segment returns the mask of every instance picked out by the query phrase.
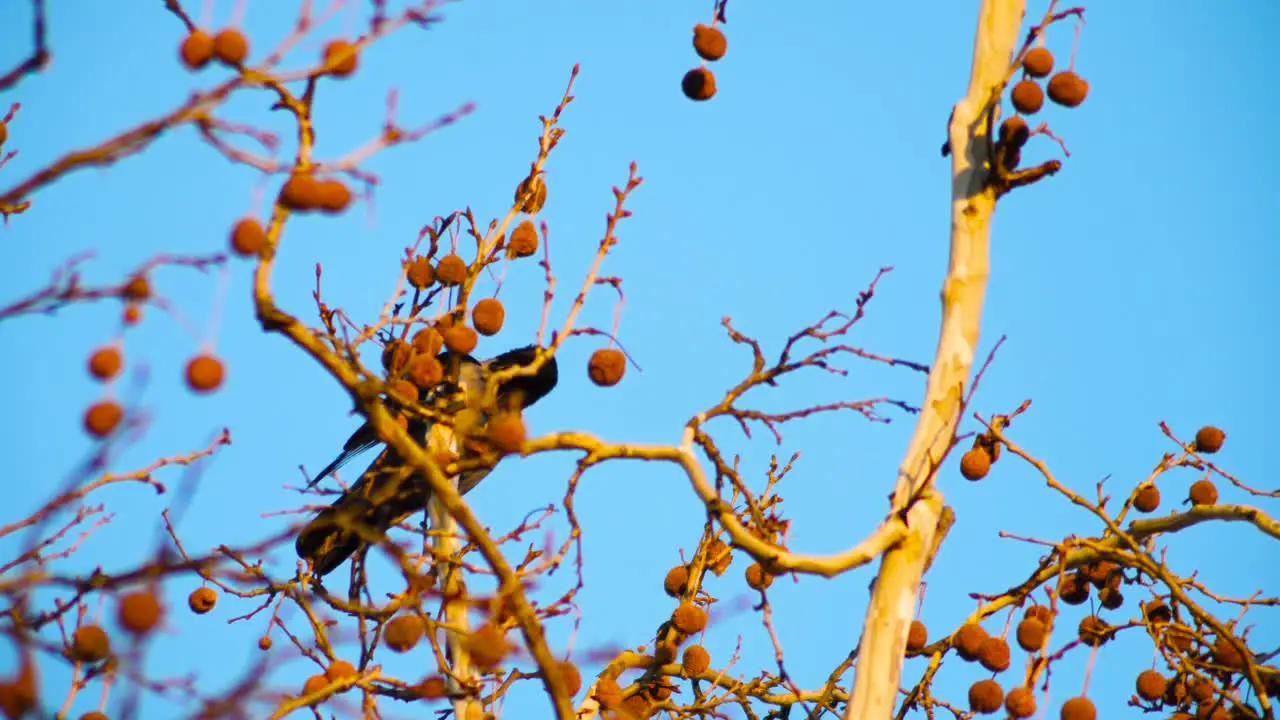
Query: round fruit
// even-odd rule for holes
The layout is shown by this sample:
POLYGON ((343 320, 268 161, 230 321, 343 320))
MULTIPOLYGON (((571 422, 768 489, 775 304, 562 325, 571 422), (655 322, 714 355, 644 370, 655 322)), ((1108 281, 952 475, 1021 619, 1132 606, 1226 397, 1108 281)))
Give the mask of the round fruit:
POLYGON ((716 92, 715 76, 708 68, 700 67, 688 71, 682 79, 682 90, 689 99, 697 101, 705 101, 714 96, 716 92))
POLYGON ((1089 596, 1089 583, 1082 573, 1078 572, 1066 576, 1057 589, 1059 598, 1065 603, 1072 605, 1079 605, 1085 602, 1089 596))
POLYGON ((476 667, 484 673, 496 669, 510 649, 506 642, 502 631, 492 624, 486 623, 469 636, 466 645, 476 667))
POLYGON ((1122 593, 1117 587, 1106 587, 1098 592, 1098 600, 1100 605, 1106 609, 1113 610, 1120 608, 1123 604, 1124 598, 1122 593))
POLYGON ((436 277, 444 286, 454 286, 462 284, 466 279, 468 271, 467 265, 459 255, 451 254, 440 259, 435 270, 436 277))
POLYGON ((73 633, 70 654, 74 660, 84 663, 95 663, 107 658, 110 653, 110 638, 103 629, 96 625, 86 625, 80 627, 73 633))
POLYGON ((582 684, 582 678, 580 672, 572 662, 562 661, 557 664, 556 670, 570 697, 575 695, 580 691, 582 684))
POLYGON ((214 589, 209 587, 200 587, 193 591, 188 598, 188 604, 190 609, 197 614, 205 614, 213 610, 216 604, 218 595, 214 589))
POLYGON ((1016 84, 1011 93, 1011 101, 1016 110, 1025 115, 1035 114, 1043 107, 1044 97, 1044 92, 1034 80, 1023 80, 1016 84))
POLYGON ((693 45, 696 53, 706 61, 717 61, 723 57, 727 49, 727 40, 720 28, 698 24, 694 26, 693 45))
POLYGON ((151 290, 146 276, 142 275, 136 275, 129 280, 123 287, 121 292, 123 297, 127 300, 137 302, 142 302, 148 299, 151 295, 151 290))
POLYGON ((689 577, 688 568, 682 564, 671 568, 666 575, 664 579, 664 591, 670 596, 677 597, 683 594, 687 589, 687 584, 689 577))
POLYGON ((1133 507, 1140 512, 1145 513, 1149 513, 1154 511, 1159 507, 1160 501, 1160 493, 1157 487, 1153 484, 1148 483, 1143 485, 1138 491, 1133 502, 1133 507))
POLYGON ((976 623, 966 623, 959 628, 954 637, 954 645, 962 658, 969 661, 977 659, 982 646, 989 636, 983 627, 976 623))
POLYGON ((1111 637, 1112 632, 1108 624, 1096 615, 1088 615, 1081 620, 1078 626, 1078 636, 1081 641, 1096 648, 1108 641, 1111 637))
POLYGON ((1048 76, 1052 72, 1054 65, 1054 57, 1048 49, 1043 47, 1037 47, 1028 51, 1023 60, 1023 69, 1031 77, 1040 78, 1048 76))
POLYGON ((1224 431, 1214 426, 1206 426, 1197 431, 1195 442, 1195 448, 1198 453, 1211 454, 1218 452, 1223 445, 1226 436, 1224 431))
POLYGON ((438 330, 433 327, 428 327, 420 330, 415 334, 412 340, 412 346, 418 353, 431 356, 437 355, 441 350, 443 346, 443 338, 438 330))
POLYGON ((384 641, 389 648, 395 652, 400 653, 406 652, 416 646, 425 632, 425 628, 420 616, 410 614, 399 616, 388 622, 384 629, 384 641))
POLYGON ((354 73, 358 64, 358 57, 352 44, 342 40, 333 40, 326 45, 323 52, 324 61, 327 72, 336 77, 345 78, 354 73))
POLYGON ((624 374, 626 362, 625 357, 621 351, 613 348, 597 349, 591 356, 588 367, 588 374, 592 382, 598 386, 607 387, 614 386, 620 381, 624 374))
POLYGON ((105 713, 98 711, 90 711, 83 714, 79 717, 79 720, 109 720, 109 717, 105 713))
POLYGON ((539 176, 531 178, 527 178, 520 183, 516 189, 513 201, 519 203, 524 199, 520 207, 521 211, 531 215, 537 213, 544 207, 547 194, 546 182, 539 176))
POLYGON ((1024 614, 1024 619, 1033 619, 1038 621, 1047 626, 1052 618, 1052 611, 1048 606, 1040 605, 1033 605, 1028 608, 1024 614))
POLYGON ((708 670, 710 666, 710 658, 709 653, 703 645, 694 645, 685 649, 683 656, 683 667, 686 674, 692 677, 700 675, 708 670))
POLYGON ((509 241, 508 250, 511 256, 517 258, 529 257, 535 254, 538 248, 538 236, 536 227, 531 220, 525 220, 512 231, 509 241))
POLYGON ((1007 670, 1010 666, 1010 649, 1006 641, 998 637, 988 637, 981 646, 977 655, 980 662, 988 670, 998 673, 1007 670))
POLYGON ((998 683, 991 679, 985 679, 974 683, 969 690, 969 703, 972 711, 982 714, 992 714, 999 710, 1004 700, 1004 694, 998 683))
POLYGON ((763 590, 770 586, 774 578, 758 563, 753 563, 746 568, 745 577, 748 586, 756 590, 763 590))
POLYGON ((329 679, 324 675, 313 675, 306 680, 302 692, 302 696, 309 696, 321 691, 329 685, 329 679))
POLYGON ((422 390, 434 389, 443 379, 444 369, 440 361, 432 354, 419 355, 413 358, 408 368, 407 377, 416 387, 422 390))
POLYGON ((161 610, 158 599, 152 593, 145 591, 138 591, 124 596, 120 599, 118 609, 118 621, 121 627, 127 631, 136 635, 146 634, 150 631, 160 622, 161 610))
POLYGON ((411 347, 403 341, 398 339, 393 339, 385 344, 381 359, 384 369, 390 374, 395 374, 405 367, 412 355, 411 347))
POLYGON ((442 335, 445 346, 451 351, 459 353, 470 353, 475 349, 478 343, 478 336, 475 330, 466 326, 453 326, 443 330, 442 335))
POLYGON ((704 609, 691 603, 682 603, 673 613, 671 621, 673 626, 681 632, 690 635, 700 632, 707 626, 708 616, 704 609))
POLYGON ((1010 691, 1005 700, 1005 707, 1012 717, 1019 719, 1030 717, 1035 714, 1036 706, 1033 692, 1025 687, 1017 687, 1010 691))
POLYGON ((1089 89, 1087 81, 1082 78, 1072 71, 1067 70, 1056 74, 1049 80, 1047 88, 1050 100, 1065 107, 1073 108, 1079 106, 1085 99, 1089 89))
POLYGON ((337 214, 343 212, 350 204, 352 197, 351 190, 340 180, 330 178, 317 182, 315 201, 316 207, 326 214, 337 214))
POLYGON ((906 648, 908 652, 919 652, 927 645, 928 635, 926 625, 918 620, 914 620, 910 625, 907 639, 906 648))
POLYGON ((257 644, 258 648, 262 651, 266 651, 270 650, 273 644, 272 639, 268 636, 264 636, 259 639, 257 644))
POLYGON ((93 437, 101 438, 111 433, 118 425, 123 418, 124 412, 122 407, 116 402, 109 400, 105 400, 92 404, 86 412, 83 420, 86 431, 93 437))
POLYGON ((248 42, 245 36, 238 29, 228 28, 219 32, 214 39, 214 54, 221 62, 229 66, 240 66, 248 55, 248 42))
POLYGON ((141 309, 135 304, 131 303, 125 307, 122 318, 123 325, 128 326, 136 325, 141 319, 141 309))
POLYGON ((1189 493, 1189 498, 1194 505, 1212 505, 1216 503, 1218 499, 1218 492, 1216 487, 1213 482, 1207 479, 1201 479, 1192 484, 1189 493))
POLYGON ((290 210, 305 212, 319 207, 321 200, 321 193, 319 184, 309 173, 296 172, 283 184, 279 198, 280 204, 290 210))
POLYGON ((421 290, 428 288, 435 282, 435 270, 427 256, 421 255, 417 255, 412 261, 408 263, 407 274, 407 278, 410 284, 415 288, 421 290))
POLYGON ((615 679, 608 677, 601 677, 596 681, 593 696, 601 708, 606 710, 618 707, 622 702, 622 691, 615 679))
POLYGON ((1062 720, 1096 720, 1096 709, 1093 703, 1088 698, 1080 696, 1069 699, 1062 707, 1060 716, 1062 720))
POLYGON ((355 676, 357 671, 354 665, 347 661, 338 659, 333 661, 325 671, 325 676, 330 683, 337 682, 349 677, 355 676))
POLYGON ((221 361, 209 354, 202 354, 189 361, 186 370, 186 378, 189 388, 198 393, 208 393, 216 389, 222 384, 224 377, 224 367, 221 361))
POLYGON ((184 65, 192 70, 197 70, 206 66, 212 58, 214 51, 214 41, 212 37, 200 30, 194 30, 185 37, 180 47, 180 57, 184 65))
POLYGON ((1028 618, 1021 621, 1016 628, 1016 638, 1020 647, 1027 652, 1038 652, 1043 646, 1047 630, 1046 625, 1037 619, 1028 618))
POLYGON ((519 413, 505 413, 493 419, 490 423, 488 434, 489 441, 495 449, 502 453, 519 453, 528 437, 525 425, 519 413))
POLYGON ((960 467, 961 473, 967 480, 976 481, 983 479, 990 471, 990 457, 985 450, 975 448, 965 452, 961 458, 960 467))
POLYGON ((91 356, 88 365, 90 374, 96 379, 104 381, 114 378, 121 371, 123 360, 119 349, 113 346, 105 346, 95 351, 91 356))
POLYGON ((1156 701, 1162 698, 1166 689, 1166 678, 1156 670, 1145 670, 1138 675, 1136 681, 1136 692, 1142 698, 1150 702, 1156 701))
POLYGON ((443 698, 448 694, 447 684, 444 678, 439 675, 432 675, 422 680, 415 688, 415 690, 419 696, 425 699, 438 699, 443 698))
POLYGON ((231 233, 230 242, 231 249, 238 255, 246 257, 257 256, 266 243, 266 234, 264 228, 255 218, 244 218, 235 225, 231 233))
POLYGON ((1151 623, 1168 623, 1172 618, 1172 614, 1167 604, 1160 600, 1156 600, 1143 605, 1144 618, 1151 623))
POLYGON ((476 303, 472 311, 472 322, 476 330, 482 335, 491 336, 497 334, 502 328, 505 317, 505 310, 501 302, 495 298, 485 298, 476 303))
POLYGON ((1220 636, 1215 639, 1212 650, 1214 663, 1234 671, 1241 671, 1244 665, 1242 656, 1238 649, 1232 644, 1228 638, 1220 636))
POLYGON ((1006 144, 1012 148, 1021 148, 1028 141, 1030 132, 1028 124, 1022 117, 1015 115, 1007 118, 1002 122, 998 134, 999 143, 1006 144))

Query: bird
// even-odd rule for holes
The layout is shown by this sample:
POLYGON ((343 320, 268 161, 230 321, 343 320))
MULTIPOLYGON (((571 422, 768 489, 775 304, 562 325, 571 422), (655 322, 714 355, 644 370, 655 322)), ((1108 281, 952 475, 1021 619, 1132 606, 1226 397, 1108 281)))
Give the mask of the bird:
MULTIPOLYGON (((431 494, 428 485, 389 447, 385 447, 361 477, 328 507, 319 511, 300 531, 294 543, 298 556, 309 563, 313 576, 322 578, 367 544, 379 540, 392 527, 413 513, 425 510, 431 494)), ((558 372, 555 356, 550 354, 535 372, 505 379, 497 388, 496 407, 484 407, 487 379, 499 371, 535 365, 540 350, 536 344, 513 349, 482 362, 467 354, 445 350, 438 357, 446 371, 446 381, 420 392, 419 401, 424 407, 441 409, 453 418, 452 426, 417 417, 410 420, 407 431, 430 452, 453 450, 455 433, 465 438, 483 433, 485 424, 494 412, 521 412, 548 395, 557 386, 558 372)), ((310 488, 357 456, 381 443, 370 423, 366 422, 349 437, 340 454, 310 481, 310 488)), ((492 470, 492 466, 466 469, 456 478, 459 494, 465 494, 478 485, 492 470)), ((469 458, 466 442, 457 443, 461 461, 469 458)), ((394 402, 387 401, 391 411, 400 409, 394 402)))

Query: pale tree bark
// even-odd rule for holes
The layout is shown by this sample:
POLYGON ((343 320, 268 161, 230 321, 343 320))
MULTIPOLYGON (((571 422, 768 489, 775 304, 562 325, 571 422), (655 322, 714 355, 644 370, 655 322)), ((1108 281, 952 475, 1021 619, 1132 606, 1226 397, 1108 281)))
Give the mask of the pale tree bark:
POLYGON ((926 567, 943 505, 942 493, 934 485, 935 470, 953 439, 975 355, 988 276, 990 222, 996 202, 996 190, 988 181, 989 154, 987 114, 992 100, 998 98, 1007 77, 1025 11, 1025 0, 983 0, 980 7, 969 86, 963 99, 955 105, 949 128, 952 168, 950 260, 941 295, 943 309, 941 330, 921 412, 899 471, 891 510, 908 526, 907 538, 884 553, 863 626, 853 691, 844 716, 849 720, 888 720, 895 711, 907 636, 912 619, 922 575, 926 567))

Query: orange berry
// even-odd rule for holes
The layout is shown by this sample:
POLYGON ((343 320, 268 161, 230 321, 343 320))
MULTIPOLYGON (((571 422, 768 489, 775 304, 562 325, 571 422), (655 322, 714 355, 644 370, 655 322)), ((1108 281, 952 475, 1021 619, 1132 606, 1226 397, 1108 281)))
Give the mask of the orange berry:
POLYGON ((444 698, 448 693, 446 681, 441 675, 432 675, 424 679, 416 685, 414 689, 419 696, 425 699, 437 699, 444 698))
POLYGON ((241 65, 248 55, 248 42, 244 34, 234 28, 229 28, 221 31, 214 37, 214 54, 222 64, 234 67, 241 65))
POLYGON ((316 207, 326 214, 337 214, 346 210, 350 204, 352 197, 351 192, 345 184, 339 180, 330 178, 316 183, 316 207))
POLYGON ((105 400, 92 404, 86 412, 83 420, 86 431, 92 436, 98 438, 105 437, 113 431, 123 418, 124 412, 122 407, 116 402, 109 400, 105 400))
POLYGON ((615 678, 607 677, 598 678, 595 684, 593 697, 597 702, 601 708, 606 710, 616 708, 622 704, 622 692, 615 678))
POLYGON ((1068 108, 1073 108, 1082 104, 1086 97, 1089 89, 1088 82, 1072 71, 1068 70, 1055 74, 1049 81, 1047 87, 1049 99, 1055 103, 1068 108))
POLYGON ((1011 93, 1011 101, 1017 111, 1025 115, 1035 114, 1043 107, 1044 99, 1044 90, 1033 80, 1023 80, 1016 84, 1011 93))
POLYGON ((954 645, 961 658, 968 661, 972 661, 977 659, 983 645, 989 636, 985 629, 977 623, 966 623, 959 628, 954 637, 954 645))
POLYGON ((626 362, 625 357, 621 351, 613 348, 597 349, 591 356, 588 367, 588 374, 592 382, 599 386, 608 387, 616 385, 621 379, 625 371, 626 362))
POLYGON ((79 717, 79 720, 109 720, 109 717, 105 713, 98 711, 90 711, 83 714, 79 717))
POLYGON ((709 653, 703 645, 694 645, 685 649, 682 662, 685 673, 690 676, 696 676, 700 675, 708 670, 710 666, 710 658, 709 653))
POLYGON ((527 178, 519 184, 514 195, 513 202, 521 202, 521 198, 525 198, 519 209, 531 215, 538 212, 544 207, 547 194, 547 187, 545 181, 540 177, 527 178))
POLYGON ((531 220, 525 220, 516 227, 512 232, 509 240, 508 249, 510 255, 515 258, 529 257, 536 253, 539 241, 536 227, 531 220))
POLYGON ((120 599, 118 609, 118 621, 121 627, 132 634, 141 635, 148 633, 159 623, 161 616, 161 608, 158 600, 155 595, 147 591, 138 591, 125 595, 120 599))
POLYGON ((1042 648, 1047 629, 1045 624, 1036 618, 1028 618, 1021 621, 1016 628, 1016 638, 1020 647, 1027 652, 1037 652, 1042 648))
POLYGON ((348 77, 355 72, 358 65, 358 56, 352 44, 343 40, 335 40, 330 42, 325 46, 323 54, 326 71, 333 76, 343 78, 348 77))
POLYGON ((429 390, 434 388, 443 380, 444 368, 434 354, 428 355, 419 355, 413 358, 408 368, 407 377, 418 389, 429 390))
POLYGON ((497 334, 503 326, 505 315, 505 310, 501 302, 495 298, 485 298, 476 303, 472 312, 472 321, 475 328, 480 334, 491 336, 497 334))
POLYGON ((1137 677, 1135 685, 1137 694, 1144 699, 1153 702, 1162 698, 1165 692, 1167 683, 1166 678, 1156 670, 1147 670, 1140 673, 1137 677))
POLYGON ((114 378, 121 371, 123 359, 119 349, 113 346, 105 346, 95 351, 91 356, 89 362, 89 372, 94 378, 104 381, 114 378))
POLYGON ((383 635, 386 645, 395 652, 404 653, 416 646, 425 632, 425 627, 421 618, 417 615, 410 614, 399 616, 388 622, 384 629, 383 635))
POLYGON ((1150 513, 1157 509, 1160 503, 1161 497, 1158 488, 1153 484, 1144 484, 1139 490, 1134 499, 1133 507, 1140 512, 1145 513, 1150 513))
POLYGON ((970 481, 977 481, 986 477, 990 469, 990 457, 984 449, 975 448, 967 451, 962 455, 960 469, 963 476, 970 481))
POLYGON ((988 637, 983 643, 978 652, 978 659, 985 668, 993 672, 1003 672, 1009 668, 1011 660, 1009 645, 1000 637, 988 637))
POLYGON ((438 329, 432 327, 428 327, 418 331, 414 336, 412 340, 412 347, 419 353, 424 355, 435 356, 440 352, 443 346, 443 339, 438 329))
POLYGON ((574 696, 580 691, 582 684, 582 678, 580 672, 572 662, 562 661, 556 665, 556 670, 570 697, 574 696))
POLYGON ((131 303, 125 307, 122 317, 122 321, 124 325, 129 326, 136 325, 141 319, 141 309, 135 304, 131 303))
POLYGON ((1189 497, 1193 505, 1212 505, 1216 503, 1218 499, 1218 492, 1216 487, 1213 482, 1207 479, 1202 479, 1192 484, 1189 493, 1189 497))
POLYGON ((214 51, 214 39, 206 33, 197 29, 188 34, 180 45, 180 57, 184 65, 191 70, 197 70, 206 66, 212 58, 214 51))
POLYGON ((264 228, 255 218, 244 218, 237 222, 232 231, 230 238, 230 246, 233 252, 244 257, 257 256, 266 243, 266 234, 264 228))
POLYGON ((207 393, 216 389, 222 384, 224 376, 224 367, 221 361, 212 355, 202 354, 190 360, 186 368, 186 380, 189 387, 197 393, 207 393))
POLYGON ((282 187, 279 197, 280 204, 288 209, 301 212, 309 211, 320 206, 321 196, 320 184, 309 174, 299 172, 291 175, 282 187))
POLYGON ((268 636, 264 636, 259 639, 257 644, 259 649, 262 651, 266 651, 270 650, 273 644, 272 639, 268 636))
POLYGON ((998 138, 1000 143, 1006 144, 1012 148, 1021 148, 1028 141, 1030 131, 1027 123, 1022 117, 1015 115, 1007 118, 1003 121, 998 132, 998 138))
POLYGON ((110 638, 103 629, 96 625, 86 625, 80 627, 73 633, 70 654, 74 660, 84 663, 96 663, 108 657, 110 653, 110 638))
POLYGON ((683 565, 677 565, 670 569, 664 579, 664 590, 670 597, 678 597, 686 592, 689 575, 687 567, 683 565))
POLYGON ((468 637, 466 644, 468 650, 476 667, 483 672, 488 672, 496 669, 511 648, 506 642, 502 631, 489 622, 479 628, 468 637))
POLYGON ((1043 47, 1037 47, 1028 51, 1023 60, 1023 69, 1031 77, 1040 78, 1048 76, 1054 67, 1054 57, 1048 49, 1043 47))
POLYGON ((1002 689, 996 681, 991 679, 985 679, 976 682, 970 687, 968 695, 970 707, 974 712, 982 714, 992 714, 999 710, 1004 700, 1004 694, 1002 689))
POLYGON ((918 652, 924 648, 927 644, 928 637, 927 628, 921 621, 915 620, 910 625, 907 639, 906 648, 908 652, 918 652))
POLYGON ((211 611, 215 607, 218 595, 216 591, 212 588, 203 586, 191 592, 188 598, 189 607, 195 614, 205 614, 211 611))
POLYGON ((681 632, 690 635, 700 632, 707 626, 708 616, 704 609, 691 603, 686 602, 681 604, 673 613, 671 620, 673 626, 681 632))
POLYGON ((753 563, 746 568, 745 577, 748 586, 756 590, 764 590, 773 582, 773 576, 765 570, 761 564, 757 563, 753 563))
POLYGON ((324 675, 317 674, 310 677, 305 681, 301 696, 309 696, 321 691, 329 685, 329 679, 324 675))
POLYGON ((1222 448, 1226 436, 1225 432, 1218 428, 1213 426, 1206 426, 1197 431, 1195 442, 1195 448, 1198 453, 1211 454, 1218 452, 1222 448))
POLYGON ((698 67, 687 72, 682 80, 682 90, 689 99, 697 101, 705 101, 714 96, 716 92, 715 76, 710 70, 704 67, 698 67))
POLYGON ((394 339, 387 342, 384 348, 381 359, 384 369, 390 374, 398 373, 403 368, 412 356, 412 350, 410 345, 399 339, 394 339))
POLYGON ((142 302, 148 299, 151 295, 151 291, 148 280, 145 275, 138 275, 131 278, 124 286, 121 291, 122 296, 127 300, 137 302, 142 302))
POLYGON ((1018 687, 1011 690, 1006 697, 1005 704, 1006 709, 1012 717, 1019 720, 1033 716, 1036 710, 1036 705, 1033 691, 1023 687, 1018 687))
POLYGON ((717 61, 723 57, 727 49, 727 39, 721 30, 716 27, 699 24, 694 26, 693 45, 696 53, 706 61, 717 61))
POLYGON ((1060 715, 1061 720, 1096 720, 1097 715, 1095 705, 1087 698, 1082 696, 1072 698, 1066 701, 1062 707, 1060 715))
POLYGON ((329 682, 337 682, 356 675, 358 670, 350 662, 339 659, 333 661, 325 671, 325 676, 329 682))
POLYGON ((435 282, 435 270, 431 263, 430 258, 423 255, 418 255, 411 261, 407 263, 407 278, 410 284, 415 288, 421 290, 428 288, 435 282))
POLYGON ((442 334, 445 346, 451 351, 459 353, 470 353, 475 349, 478 343, 478 335, 474 329, 464 326, 453 326, 443 330, 442 334))
POLYGON ((459 256, 455 254, 450 254, 440 259, 435 270, 436 277, 444 286, 454 286, 462 284, 466 279, 468 271, 465 261, 459 256))

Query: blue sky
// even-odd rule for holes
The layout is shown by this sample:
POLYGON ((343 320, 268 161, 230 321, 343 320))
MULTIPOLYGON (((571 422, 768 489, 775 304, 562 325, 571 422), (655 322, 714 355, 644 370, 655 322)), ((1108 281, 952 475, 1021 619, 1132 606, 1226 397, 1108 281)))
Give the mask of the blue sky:
MULTIPOLYGON (((871 351, 928 363, 935 342, 948 227, 949 163, 938 156, 948 112, 966 86, 977 3, 729 4, 729 55, 715 66, 720 93, 708 104, 684 100, 678 81, 695 62, 689 27, 710 18, 710 4, 462 2, 442 8, 443 25, 400 33, 363 55, 356 79, 323 85, 317 107, 320 156, 338 157, 378 133, 387 89, 397 88, 404 123, 426 122, 474 100, 475 113, 419 143, 376 156, 364 167, 382 178, 374 203, 339 217, 290 220, 273 280, 281 306, 311 320, 315 262, 323 264, 326 302, 371 320, 391 290, 402 250, 430 218, 469 205, 484 219, 503 212, 535 151, 539 115, 552 111, 575 62, 583 68, 562 125, 569 131, 547 165, 552 256, 560 291, 553 317, 563 319, 632 160, 644 177, 604 272, 625 278, 620 338, 639 364, 616 389, 600 390, 586 381, 585 360, 598 343, 584 338, 563 349, 561 387, 528 416, 534 433, 580 428, 617 441, 677 443, 682 424, 744 375, 750 359, 723 336, 721 316, 776 351, 787 336, 833 309, 849 309, 880 266, 893 266, 851 341, 871 351)), ((1090 9, 1075 68, 1092 84, 1082 108, 1041 112, 1073 152, 1059 176, 1002 200, 994 223, 992 274, 980 353, 1008 335, 973 407, 987 415, 1035 400, 1011 435, 1082 493, 1108 474, 1118 495, 1144 476, 1171 446, 1156 428, 1162 419, 1187 438, 1207 422, 1229 431, 1221 462, 1245 481, 1269 488, 1280 292, 1273 284, 1280 224, 1280 144, 1271 74, 1280 54, 1264 31, 1280 21, 1275 4, 1237 0, 1219 3, 1101 3, 1090 9)), ((222 274, 168 268, 153 277, 156 290, 183 310, 189 328, 154 312, 124 340, 130 369, 148 371, 138 393, 153 422, 144 440, 118 457, 121 470, 203 446, 225 425, 235 440, 200 474, 193 505, 178 528, 188 549, 252 542, 284 528, 287 519, 262 514, 297 506, 298 466, 322 467, 355 425, 344 391, 282 338, 261 333, 249 305, 250 264, 237 260, 222 274), (209 346, 228 362, 224 391, 195 398, 181 384, 185 359, 209 346)), ((80 171, 35 196, 32 211, 10 220, 0 243, 0 304, 38 288, 66 256, 92 249, 85 281, 109 283, 157 252, 220 252, 231 224, 276 190, 253 170, 229 164, 184 128, 112 167, 80 171)), ((52 4, 52 67, 0 98, 23 103, 5 148, 21 151, 0 172, 4 189, 60 156, 151 118, 226 77, 218 68, 191 76, 174 61, 182 26, 157 3, 52 4)), ((574 656, 645 642, 671 609, 661 578, 697 538, 702 513, 685 480, 671 469, 620 463, 592 471, 580 492, 587 580, 574 656)), ((0 323, 0 374, 7 379, 8 520, 34 510, 92 448, 79 428, 82 410, 102 392, 83 371, 88 353, 115 337, 119 306, 108 302, 0 323)), ((860 539, 881 517, 912 422, 894 413, 894 424, 870 424, 851 414, 796 422, 776 449, 762 432, 749 444, 727 423, 718 435, 761 480, 770 452, 804 454, 782 491, 796 550, 827 553, 860 539)), ((1047 539, 1097 532, 1097 524, 1047 489, 1030 468, 1007 459, 983 483, 967 484, 948 466, 941 482, 960 519, 930 576, 922 618, 940 634, 974 608, 967 593, 1001 591, 1029 573, 1041 549, 996 537, 999 530, 1047 539)), ((789 670, 803 687, 816 686, 857 641, 871 572, 777 584, 771 594, 789 670)), ((150 673, 199 671, 204 688, 226 687, 252 658, 265 620, 225 624, 250 606, 226 597, 212 615, 193 618, 182 606, 194 580, 169 584, 174 613, 147 661, 150 673)), ((1256 561, 1273 548, 1247 526, 1201 528, 1171 542, 1170 563, 1227 594, 1275 593, 1277 576, 1256 561)), ((65 568, 119 567, 156 542, 160 511, 172 500, 139 485, 116 485, 96 496, 116 515, 65 568)), ((499 529, 563 495, 569 456, 508 462, 469 498, 484 521, 499 529)), ((886 395, 917 403, 924 388, 919 374, 855 363, 846 378, 806 374, 761 398, 770 408, 886 395)), ((717 664, 744 638, 737 673, 773 667, 768 637, 745 603, 741 560, 710 588, 726 609, 705 641, 717 664)), ((1138 715, 1122 705, 1152 649, 1137 637, 1103 648, 1089 690, 1109 716, 1138 715)), ((488 355, 531 340, 541 308, 541 271, 525 263, 507 275, 508 329, 479 348, 488 355)), ((242 17, 257 59, 289 31, 296 3, 252 3, 242 17)), ((354 4, 301 43, 290 66, 312 61, 326 40, 361 28, 364 4, 354 4)), ((266 94, 240 93, 219 113, 288 135, 266 94)), ((15 2, 0 25, 0 66, 7 67, 28 47, 29 10, 15 2)), ((313 671, 277 641, 273 682, 291 690, 313 671)), ((1055 668, 1053 698, 1078 694, 1086 658, 1078 652, 1055 668)), ((938 677, 938 694, 961 702, 976 670, 950 661, 938 677)), ((1255 610, 1257 647, 1275 647, 1280 635, 1275 615, 1255 610)), ((602 292, 590 301, 583 322, 609 327, 613 298, 602 292)), ((519 717, 546 717, 546 705, 532 690, 511 695, 519 717)), ((44 673, 50 703, 60 702, 67 674, 51 663, 44 673)), ((1050 46, 1064 63, 1073 39, 1069 24, 1051 31, 1050 46)), ((237 4, 221 0, 205 9, 217 28, 230 21, 237 4)), ((569 621, 552 625, 553 648, 564 651, 572 629, 569 621)), ((1172 500, 1195 478, 1175 473, 1162 487, 1172 500)), ((1026 161, 1057 156, 1052 142, 1034 142, 1026 161)), ((170 717, 175 709, 149 699, 147 717, 170 717)), ((273 566, 284 576, 294 559, 286 547, 273 566)), ((97 688, 77 699, 77 714, 96 704, 97 688)), ((416 676, 409 659, 387 666, 416 676)))

